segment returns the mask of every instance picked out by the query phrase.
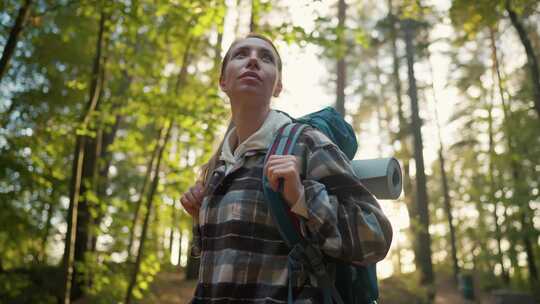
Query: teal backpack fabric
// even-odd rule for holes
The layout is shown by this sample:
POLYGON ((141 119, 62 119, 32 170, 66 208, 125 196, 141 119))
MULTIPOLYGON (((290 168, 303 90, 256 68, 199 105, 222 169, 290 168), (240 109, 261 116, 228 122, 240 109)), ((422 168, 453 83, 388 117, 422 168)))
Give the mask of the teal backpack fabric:
MULTIPOLYGON (((287 207, 280 192, 273 191, 269 185, 267 178, 263 175, 263 191, 273 219, 277 223, 278 229, 291 250, 288 258, 289 270, 289 284, 288 303, 293 304, 292 285, 296 273, 306 269, 317 277, 317 283, 323 290, 324 304, 340 303, 355 304, 375 304, 379 295, 375 264, 364 266, 358 266, 324 256, 321 251, 309 244, 301 235, 294 224, 287 207), (336 274, 335 280, 328 275, 327 271, 328 267, 335 267, 336 274)), ((312 113, 297 119, 292 118, 293 123, 286 125, 280 129, 266 156, 267 160, 270 155, 284 155, 291 154, 298 138, 304 128, 308 125, 320 130, 328 137, 352 160, 358 147, 353 129, 334 108, 328 107, 320 111, 312 113)))
POLYGON ((351 161, 354 157, 358 148, 356 137, 352 126, 344 120, 340 114, 332 107, 327 107, 321 110, 293 120, 296 122, 309 125, 317 129, 323 133, 344 152, 351 161))

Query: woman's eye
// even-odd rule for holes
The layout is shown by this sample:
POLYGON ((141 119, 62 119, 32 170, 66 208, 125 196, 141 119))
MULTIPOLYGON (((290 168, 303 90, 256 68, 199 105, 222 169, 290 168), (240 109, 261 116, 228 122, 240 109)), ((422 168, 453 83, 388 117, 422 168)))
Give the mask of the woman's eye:
POLYGON ((234 58, 243 58, 241 57, 245 56, 244 52, 240 52, 236 53, 233 57, 234 58))
POLYGON ((274 61, 273 57, 269 54, 264 54, 262 57, 263 60, 267 62, 272 62, 274 61))

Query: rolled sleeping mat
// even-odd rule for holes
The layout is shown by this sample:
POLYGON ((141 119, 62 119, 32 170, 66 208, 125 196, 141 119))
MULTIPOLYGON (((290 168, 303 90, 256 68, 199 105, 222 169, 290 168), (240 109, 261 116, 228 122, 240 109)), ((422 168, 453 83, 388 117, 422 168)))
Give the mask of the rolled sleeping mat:
POLYGON ((365 187, 378 199, 384 199, 395 200, 400 196, 402 189, 402 175, 401 168, 398 161, 395 158, 391 157, 389 158, 381 158, 361 160, 351 160, 352 167, 357 177, 360 178, 365 187))

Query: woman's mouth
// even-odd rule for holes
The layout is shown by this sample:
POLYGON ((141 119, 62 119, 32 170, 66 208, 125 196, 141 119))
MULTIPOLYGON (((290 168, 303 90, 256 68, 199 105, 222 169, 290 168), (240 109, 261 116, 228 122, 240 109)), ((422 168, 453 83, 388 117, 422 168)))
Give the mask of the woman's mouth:
POLYGON ((255 80, 257 81, 261 81, 261 78, 254 72, 246 72, 242 74, 237 78, 241 79, 250 80, 254 81, 255 80))

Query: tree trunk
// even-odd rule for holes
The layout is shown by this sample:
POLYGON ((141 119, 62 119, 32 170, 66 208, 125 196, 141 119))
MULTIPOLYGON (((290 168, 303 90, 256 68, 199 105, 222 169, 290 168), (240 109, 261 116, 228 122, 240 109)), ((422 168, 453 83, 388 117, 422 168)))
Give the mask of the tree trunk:
POLYGON ((174 123, 170 122, 166 132, 159 139, 157 161, 154 171, 152 183, 147 197, 146 206, 146 212, 143 224, 139 247, 132 275, 129 283, 125 300, 125 304, 130 304, 132 300, 132 293, 137 281, 137 277, 140 267, 144 252, 144 245, 146 238, 152 211, 153 201, 159 182, 159 173, 164 150, 170 137, 170 134, 174 123))
POLYGON ((448 224, 450 233, 450 238, 451 250, 453 265, 453 272, 454 282, 457 286, 458 280, 458 275, 460 271, 459 269, 457 256, 456 241, 455 227, 453 225, 453 219, 450 200, 448 183, 447 178, 445 167, 445 159, 443 153, 442 141, 439 134, 440 145, 439 154, 439 160, 441 173, 442 185, 444 196, 444 206, 447 217, 448 224))
MULTIPOLYGON (((410 151, 407 139, 409 135, 410 129, 408 122, 404 115, 400 74, 400 61, 397 48, 397 28, 396 17, 393 13, 393 9, 392 0, 388 0, 388 6, 389 10, 388 17, 390 21, 390 36, 392 55, 392 73, 395 96, 396 94, 397 112, 399 125, 399 129, 395 139, 399 141, 401 146, 397 154, 397 156, 403 164, 404 184, 403 182, 404 202, 407 208, 410 218, 414 218, 415 213, 412 202, 413 202, 413 189, 409 172, 410 151)), ((398 245, 398 262, 399 272, 401 272, 401 252, 398 245)), ((416 253, 416 248, 414 239, 412 239, 413 248, 416 253)))
MULTIPOLYGON (((111 164, 111 157, 109 149, 110 145, 113 143, 122 120, 122 116, 118 114, 115 118, 115 122, 110 132, 103 133, 102 138, 101 152, 99 156, 100 160, 104 161, 103 166, 99 167, 99 171, 96 184, 96 191, 97 196, 100 201, 105 201, 106 197, 106 193, 108 182, 108 174, 111 164)), ((98 208, 97 212, 97 216, 92 220, 92 225, 95 227, 99 227, 103 218, 104 213, 102 208, 98 208)), ((98 235, 93 234, 91 236, 90 251, 95 253, 97 241, 98 235)))
MULTIPOLYGON (((93 218, 94 211, 99 210, 98 202, 93 201, 89 199, 88 193, 92 193, 96 198, 98 193, 99 167, 99 161, 104 152, 103 135, 103 126, 92 129, 96 132, 94 137, 88 136, 85 143, 81 185, 80 190, 80 197, 75 246, 74 260, 75 264, 87 262, 85 258, 86 253, 92 249, 92 241, 95 237, 92 232, 92 224, 96 222, 96 218, 93 218)), ((77 299, 83 296, 83 286, 90 286, 91 273, 85 274, 75 268, 72 285, 72 299, 77 299)), ((106 76, 105 72, 107 59, 105 52, 101 56, 101 62, 99 68, 98 85, 99 91, 94 111, 98 111, 102 102, 106 76)), ((106 38, 102 47, 105 51, 108 47, 108 42, 106 38)))
POLYGON ((251 33, 257 32, 258 28, 258 11, 259 5, 258 0, 251 0, 251 5, 250 20, 250 24, 249 29, 251 33))
MULTIPOLYGON (((490 101, 488 112, 488 121, 489 143, 489 174, 488 174, 490 186, 490 193, 489 197, 494 206, 493 215, 493 219, 495 227, 495 238, 497 242, 497 254, 498 262, 501 268, 501 276, 505 285, 509 287, 509 277, 504 265, 503 259, 503 255, 501 241, 501 231, 500 226, 498 222, 498 218, 497 211, 498 205, 497 200, 495 196, 495 192, 497 188, 495 185, 494 170, 495 170, 494 161, 495 154, 494 150, 493 127, 493 120, 492 113, 493 105, 490 101)), ((495 84, 495 78, 493 77, 494 82, 495 84)))
MULTIPOLYGON (((534 251, 531 242, 529 238, 528 231, 533 231, 534 228, 529 218, 532 213, 527 202, 522 202, 523 197, 527 196, 523 194, 528 190, 522 188, 521 173, 523 170, 520 163, 513 157, 515 149, 515 144, 513 140, 511 125, 509 125, 512 120, 511 115, 511 111, 504 98, 504 91, 502 85, 502 80, 497 53, 497 49, 495 43, 494 33, 492 31, 491 36, 491 43, 493 60, 498 82, 498 86, 503 108, 503 122, 507 147, 507 153, 511 156, 510 161, 510 166, 512 175, 513 189, 512 199, 516 205, 520 206, 520 212, 521 236, 525 246, 525 250, 527 257, 527 261, 529 273, 529 279, 532 287, 536 286, 538 279, 538 272, 535 262, 534 251)), ((519 267, 517 263, 515 267, 519 267)))
POLYGON ((385 89, 381 77, 382 73, 379 64, 378 58, 375 58, 375 72, 377 80, 379 87, 379 95, 377 100, 376 111, 377 123, 379 135, 378 138, 378 157, 383 158, 383 146, 382 135, 384 131, 383 124, 382 109, 381 109, 384 105, 386 99, 385 94, 385 89))
MULTIPOLYGON (((85 151, 89 141, 89 136, 77 135, 76 140, 72 171, 72 175, 70 185, 70 202, 68 210, 67 227, 64 255, 64 283, 63 302, 67 304, 71 302, 72 286, 72 282, 77 282, 73 271, 77 233, 78 227, 79 200, 81 195, 81 191, 83 176, 83 165, 85 162, 85 151)), ((101 89, 99 77, 102 69, 102 52, 104 40, 105 24, 106 17, 103 11, 100 16, 98 36, 96 47, 96 54, 93 67, 90 87, 89 98, 87 103, 86 110, 80 120, 80 124, 83 128, 87 128, 93 113, 97 107, 101 89)))
POLYGON ((434 276, 431 255, 431 239, 429 233, 429 222, 428 199, 426 185, 426 178, 424 169, 423 148, 421 129, 421 124, 419 112, 416 81, 414 73, 414 53, 415 49, 413 40, 415 35, 415 21, 406 19, 403 23, 405 37, 409 84, 409 94, 411 102, 412 120, 412 128, 414 139, 414 156, 416 168, 416 198, 419 228, 418 235, 418 249, 419 256, 415 257, 418 265, 421 271, 421 284, 428 287, 430 299, 434 297, 434 276))
POLYGON ((505 4, 505 8, 510 18, 512 24, 518 33, 519 38, 525 50, 527 58, 527 65, 529 69, 531 78, 531 82, 533 90, 534 106, 538 116, 540 117, 540 71, 538 61, 533 48, 531 41, 527 35, 525 28, 519 19, 516 13, 511 7, 510 0, 506 0, 505 4))
MULTIPOLYGON (((503 282, 508 287, 510 283, 510 277, 504 266, 504 256, 501 243, 501 229, 498 220, 497 210, 498 204, 494 194, 496 190, 494 173, 495 167, 494 163, 495 153, 494 149, 493 122, 492 112, 493 106, 493 101, 489 102, 488 116, 489 148, 489 169, 490 191, 490 199, 494 205, 493 218, 495 226, 495 236, 497 243, 497 256, 499 264, 501 268, 501 274, 503 282)), ((498 61, 497 58, 494 34, 493 28, 490 28, 490 44, 492 52, 492 76, 493 84, 497 83, 497 72, 498 66, 496 66, 498 61)), ((495 87, 493 86, 491 100, 493 100, 494 96, 495 87)), ((501 96, 502 98, 502 91, 501 96)))
MULTIPOLYGON (((43 234, 42 236, 41 245, 40 263, 46 264, 47 256, 47 242, 49 237, 50 229, 52 224, 51 221, 54 214, 55 208, 54 210, 54 206, 51 202, 47 211, 47 215, 43 234)), ((53 192, 51 196, 52 197, 54 197, 54 189, 53 187, 53 192)))
POLYGON ((343 32, 345 22, 346 14, 346 5, 345 0, 339 0, 338 5, 338 33, 337 42, 339 46, 339 52, 337 66, 336 98, 336 111, 340 113, 343 116, 345 116, 345 91, 346 77, 345 54, 344 50, 345 42, 345 36, 343 32))
MULTIPOLYGON (((151 175, 153 170, 155 160, 159 152, 159 143, 156 143, 156 146, 153 151, 149 162, 146 169, 146 173, 142 184, 140 192, 139 197, 136 203, 134 215, 132 221, 127 250, 128 255, 127 260, 131 260, 131 255, 133 251, 133 248, 136 230, 139 214, 144 196, 146 194, 146 190, 152 177, 151 175)), ((158 138, 161 138, 164 128, 162 127, 158 133, 160 134, 158 138)))
MULTIPOLYGON (((108 173, 112 161, 109 149, 110 145, 114 142, 117 132, 122 124, 123 116, 118 113, 115 117, 115 121, 109 132, 103 130, 107 127, 102 126, 99 130, 101 138, 101 144, 100 153, 98 158, 104 162, 104 164, 98 168, 96 180, 96 195, 100 201, 105 201, 106 193, 108 182, 108 173)), ((132 81, 132 77, 124 70, 122 73, 122 81, 117 93, 118 96, 124 96, 128 91, 132 81)), ((104 215, 103 208, 98 208, 96 217, 92 221, 92 225, 95 227, 99 227, 104 215)), ((91 235, 90 248, 90 252, 95 252, 98 236, 94 234, 91 235)), ((116 113, 121 107, 125 105, 123 102, 114 103, 111 109, 111 113, 116 113)), ((104 70, 102 76, 102 81, 105 81, 106 75, 104 70)))
MULTIPOLYGON (((435 79, 433 69, 431 62, 431 55, 428 47, 426 50, 428 56, 430 76, 431 76, 431 89, 432 95, 435 105, 435 119, 437 128, 439 144, 439 149, 438 153, 441 176, 441 182, 442 186, 444 207, 447 219, 450 234, 451 256, 453 264, 453 277, 454 283, 457 287, 458 281, 458 276, 460 271, 458 263, 457 254, 456 237, 455 228, 453 224, 453 220, 450 195, 449 190, 448 180, 445 167, 444 147, 441 135, 441 128, 439 119, 438 108, 437 110, 438 101, 435 89, 435 79)), ((480 224, 484 225, 483 216, 480 216, 480 224)), ((483 207, 479 205, 479 211, 481 215, 483 212, 483 207)), ((481 246, 481 248, 486 248, 486 246, 481 246)))
POLYGON ((177 217, 176 202, 177 201, 173 200, 173 204, 171 206, 171 224, 169 236, 169 242, 168 246, 169 252, 172 256, 172 249, 174 241, 175 234, 175 230, 178 222, 177 217))
POLYGON ((15 51, 16 46, 22 32, 25 26, 31 10, 30 10, 33 0, 25 0, 21 7, 20 7, 14 24, 11 30, 7 41, 3 51, 0 60, 0 83, 7 72, 9 65, 10 60, 13 55, 15 51))

